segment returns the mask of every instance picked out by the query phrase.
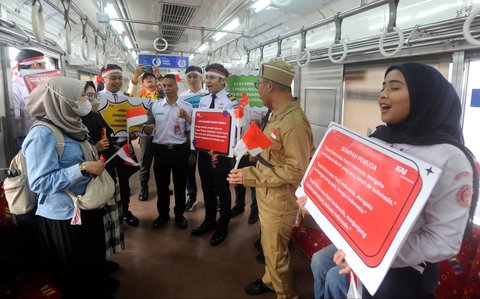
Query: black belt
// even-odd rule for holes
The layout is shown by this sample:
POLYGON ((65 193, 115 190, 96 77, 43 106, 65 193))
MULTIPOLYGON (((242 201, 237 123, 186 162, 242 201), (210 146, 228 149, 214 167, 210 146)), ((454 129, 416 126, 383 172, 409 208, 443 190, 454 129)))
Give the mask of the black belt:
POLYGON ((180 144, 156 144, 156 143, 153 145, 157 146, 162 149, 172 150, 182 148, 186 148, 184 147, 188 145, 186 143, 180 144))

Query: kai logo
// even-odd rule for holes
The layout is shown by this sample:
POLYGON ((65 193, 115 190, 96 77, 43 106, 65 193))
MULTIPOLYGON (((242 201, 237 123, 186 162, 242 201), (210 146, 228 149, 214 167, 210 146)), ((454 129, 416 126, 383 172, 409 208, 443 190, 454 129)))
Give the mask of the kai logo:
POLYGON ((399 165, 397 165, 395 171, 403 175, 406 175, 408 171, 408 170, 399 165))

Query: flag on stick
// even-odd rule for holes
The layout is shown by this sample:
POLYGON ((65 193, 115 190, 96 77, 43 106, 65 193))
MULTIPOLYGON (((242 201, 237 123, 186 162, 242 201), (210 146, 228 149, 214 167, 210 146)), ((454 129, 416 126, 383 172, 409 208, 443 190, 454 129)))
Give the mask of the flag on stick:
POLYGON ((255 156, 259 154, 264 150, 271 146, 273 142, 263 133, 254 121, 249 127, 243 136, 234 149, 234 153, 237 158, 237 162, 234 168, 237 168, 240 160, 243 155, 248 152, 250 155, 255 156))
POLYGON ((128 152, 129 151, 128 144, 125 144, 119 149, 115 155, 117 155, 121 158, 130 166, 139 166, 140 164, 133 159, 128 152))
POLYGON ((146 111, 143 107, 139 107, 137 108, 129 109, 126 114, 127 114, 127 128, 132 126, 139 125, 145 123, 148 119, 146 111))

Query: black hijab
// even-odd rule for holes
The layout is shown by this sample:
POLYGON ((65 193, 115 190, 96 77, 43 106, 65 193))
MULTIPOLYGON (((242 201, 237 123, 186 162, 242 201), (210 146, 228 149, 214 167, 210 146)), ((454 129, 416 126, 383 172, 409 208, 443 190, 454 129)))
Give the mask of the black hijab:
POLYGON ((431 145, 445 143, 453 145, 462 150, 471 164, 473 171, 473 191, 469 217, 469 222, 466 233, 470 233, 478 197, 479 183, 475 156, 465 147, 460 120, 461 116, 461 106, 459 98, 453 86, 444 77, 441 73, 431 66, 417 63, 405 63, 390 66, 385 73, 385 77, 392 70, 399 70, 405 78, 408 88, 410 100, 410 113, 406 119, 399 124, 378 126, 371 136, 389 143, 402 143, 416 145, 431 145))

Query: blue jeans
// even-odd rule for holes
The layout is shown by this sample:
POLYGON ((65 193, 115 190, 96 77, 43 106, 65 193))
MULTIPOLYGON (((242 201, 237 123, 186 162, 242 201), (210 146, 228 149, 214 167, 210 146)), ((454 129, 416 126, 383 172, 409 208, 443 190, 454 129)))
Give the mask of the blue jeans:
POLYGON ((335 265, 333 261, 333 257, 337 249, 333 244, 319 250, 312 256, 311 263, 311 267, 314 279, 314 290, 315 298, 325 299, 336 298, 346 298, 349 286, 349 275, 341 275, 337 272, 341 271, 341 267, 335 265))

